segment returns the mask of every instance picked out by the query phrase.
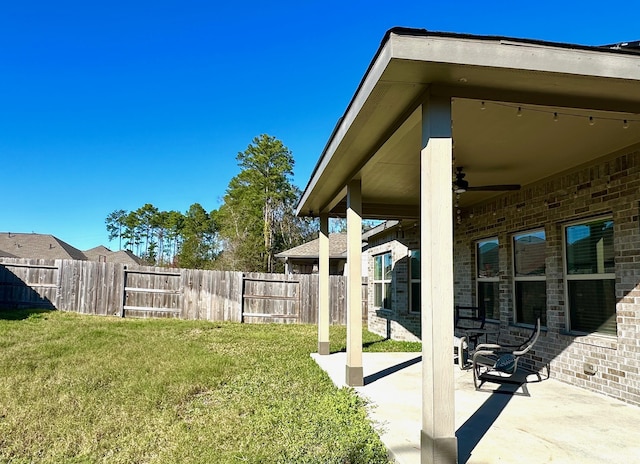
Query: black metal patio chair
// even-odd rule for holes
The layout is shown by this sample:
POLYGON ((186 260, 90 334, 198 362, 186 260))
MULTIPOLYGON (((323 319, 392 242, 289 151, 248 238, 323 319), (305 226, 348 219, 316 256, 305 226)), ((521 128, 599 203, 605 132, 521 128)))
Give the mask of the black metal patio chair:
POLYGON ((483 307, 455 305, 454 310, 454 360, 456 360, 460 368, 465 370, 469 368, 470 354, 479 342, 479 338, 484 336, 486 341, 487 334, 494 333, 499 333, 493 329, 488 329, 485 327, 486 319, 486 313, 483 307))
POLYGON ((471 359, 475 389, 478 390, 483 381, 489 380, 498 382, 507 381, 517 372, 519 359, 530 351, 538 340, 542 325, 538 317, 535 329, 527 340, 518 345, 493 344, 489 343, 479 344, 474 351, 471 359))

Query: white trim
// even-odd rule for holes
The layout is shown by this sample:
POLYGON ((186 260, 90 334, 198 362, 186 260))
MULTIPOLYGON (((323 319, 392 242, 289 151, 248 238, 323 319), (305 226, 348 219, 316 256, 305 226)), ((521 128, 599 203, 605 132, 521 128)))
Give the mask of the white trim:
POLYGON ((440 63, 451 66, 477 66, 483 69, 489 68, 558 74, 564 77, 599 79, 625 79, 633 81, 639 81, 640 63, 636 55, 618 53, 599 48, 587 49, 564 47, 551 43, 539 44, 516 39, 488 40, 478 37, 452 37, 400 35, 392 34, 390 38, 393 50, 391 59, 400 59, 431 63, 440 63))
MULTIPOLYGON (((475 299, 476 305, 480 306, 482 304, 479 300, 479 283, 495 283, 500 281, 499 258, 499 250, 498 253, 498 268, 495 276, 487 277, 483 277, 479 276, 479 271, 478 267, 479 263, 479 243, 496 240, 498 244, 498 251, 500 242, 498 235, 475 240, 474 245, 475 261, 474 266, 475 288, 475 299)), ((486 312, 488 320, 499 321, 499 317, 497 318, 489 317, 489 313, 486 308, 484 308, 486 312)), ((498 301, 498 308, 500 307, 499 300, 498 301)), ((499 290, 498 292, 498 299, 499 297, 499 290)))
POLYGON ((543 275, 529 276, 517 276, 516 269, 516 252, 515 241, 517 236, 532 234, 538 232, 542 232, 544 235, 545 251, 545 262, 546 260, 546 245, 547 241, 545 228, 541 227, 512 233, 510 242, 512 259, 511 263, 512 271, 512 314, 514 323, 527 324, 532 324, 532 322, 520 321, 517 316, 518 311, 517 302, 517 293, 516 286, 518 282, 545 282, 545 305, 544 310, 546 313, 547 307, 547 303, 546 266, 546 261, 545 264, 545 271, 543 275))
POLYGON ((565 280, 569 281, 588 280, 614 280, 616 277, 615 273, 604 273, 602 274, 577 274, 565 275, 565 280))
MULTIPOLYGON (((420 262, 421 264, 421 257, 420 248, 415 248, 413 249, 409 248, 407 253, 409 261, 407 280, 408 292, 408 314, 420 314, 420 311, 413 311, 413 286, 415 283, 420 284, 421 280, 421 276, 417 279, 413 279, 412 253, 416 251, 420 254, 420 262)), ((420 264, 419 268, 420 270, 420 264)))
POLYGON ((393 278, 391 275, 388 280, 384 278, 385 273, 384 256, 388 254, 389 255, 393 274, 393 254, 391 249, 383 252, 372 255, 373 263, 372 283, 373 285, 373 303, 374 307, 383 310, 392 310, 392 295, 393 291, 392 282, 393 278), (389 285, 390 293, 390 297, 388 303, 389 307, 385 307, 381 305, 377 305, 376 298, 376 284, 382 284, 382 290, 381 299, 383 304, 385 297, 385 286, 389 285), (379 256, 382 260, 381 271, 381 278, 376 280, 375 276, 376 260, 379 256))
POLYGON ((514 282, 519 281, 519 282, 534 281, 546 281, 546 275, 540 276, 528 276, 516 277, 514 274, 513 278, 514 282))
MULTIPOLYGON (((567 251, 567 239, 566 234, 567 228, 578 225, 584 225, 593 222, 609 220, 613 222, 613 217, 610 213, 606 215, 589 217, 562 224, 562 249, 564 297, 565 307, 564 306, 566 328, 569 332, 577 334, 583 334, 586 332, 572 328, 571 319, 571 311, 568 281, 607 280, 613 280, 615 285, 616 273, 586 274, 568 274, 567 251)), ((595 332, 591 335, 611 337, 615 337, 614 335, 600 332, 595 332)), ((617 312, 617 307, 614 307, 614 312, 617 312)))

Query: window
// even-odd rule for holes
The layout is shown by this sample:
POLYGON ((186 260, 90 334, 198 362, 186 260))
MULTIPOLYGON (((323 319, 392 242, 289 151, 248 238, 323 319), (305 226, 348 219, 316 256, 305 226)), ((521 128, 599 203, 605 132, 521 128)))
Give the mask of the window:
POLYGON ((477 304, 485 309, 487 319, 499 320, 499 253, 498 255, 499 245, 498 238, 491 238, 483 240, 477 242, 476 247, 477 275, 477 304))
POLYGON ((380 255, 374 256, 374 274, 373 278, 374 290, 374 306, 384 309, 391 309, 391 288, 392 262, 391 251, 380 255))
POLYGON ((545 263, 546 255, 546 239, 544 230, 536 230, 513 235, 514 274, 515 322, 530 324, 535 324, 538 317, 540 317, 541 325, 546 325, 546 267, 545 263))
POLYGON ((569 315, 569 326, 572 331, 591 333, 596 332, 611 335, 616 335, 615 290, 615 269, 613 239, 613 221, 609 218, 601 218, 577 224, 565 226, 565 285, 569 315))
POLYGON ((409 250, 410 262, 410 311, 417 313, 421 312, 420 299, 421 290, 420 285, 420 277, 421 273, 420 264, 420 250, 409 250))

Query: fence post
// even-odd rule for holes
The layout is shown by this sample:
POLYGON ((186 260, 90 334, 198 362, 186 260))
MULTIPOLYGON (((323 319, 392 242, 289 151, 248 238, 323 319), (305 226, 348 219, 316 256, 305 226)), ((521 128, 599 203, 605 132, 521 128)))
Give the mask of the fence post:
POLYGON ((65 300, 62 297, 62 283, 63 261, 60 259, 55 259, 55 263, 57 267, 58 273, 56 285, 56 300, 54 304, 54 307, 59 310, 61 309, 61 300, 65 300))
POLYGON ((128 266, 124 265, 123 274, 123 287, 122 285, 123 291, 122 299, 121 314, 121 318, 125 318, 125 309, 127 293, 126 289, 127 285, 127 267, 128 266))
POLYGON ((245 274, 241 272, 240 275, 240 322, 243 323, 245 322, 244 318, 245 300, 244 296, 245 294, 245 274))

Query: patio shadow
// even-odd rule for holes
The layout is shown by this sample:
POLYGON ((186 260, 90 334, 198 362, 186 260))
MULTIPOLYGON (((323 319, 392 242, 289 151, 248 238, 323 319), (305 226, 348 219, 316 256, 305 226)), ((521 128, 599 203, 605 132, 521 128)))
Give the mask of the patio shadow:
POLYGON ((365 386, 370 384, 387 376, 418 363, 422 361, 422 357, 423 356, 419 355, 414 358, 384 369, 376 373, 365 376, 363 380, 365 386))
MULTIPOLYGON (((514 384, 508 385, 505 384, 498 387, 472 416, 456 431, 456 435, 458 442, 458 458, 460 464, 466 463, 471 457, 472 452, 506 407, 514 395, 514 384)), ((519 385, 526 388, 526 383, 519 385)))

